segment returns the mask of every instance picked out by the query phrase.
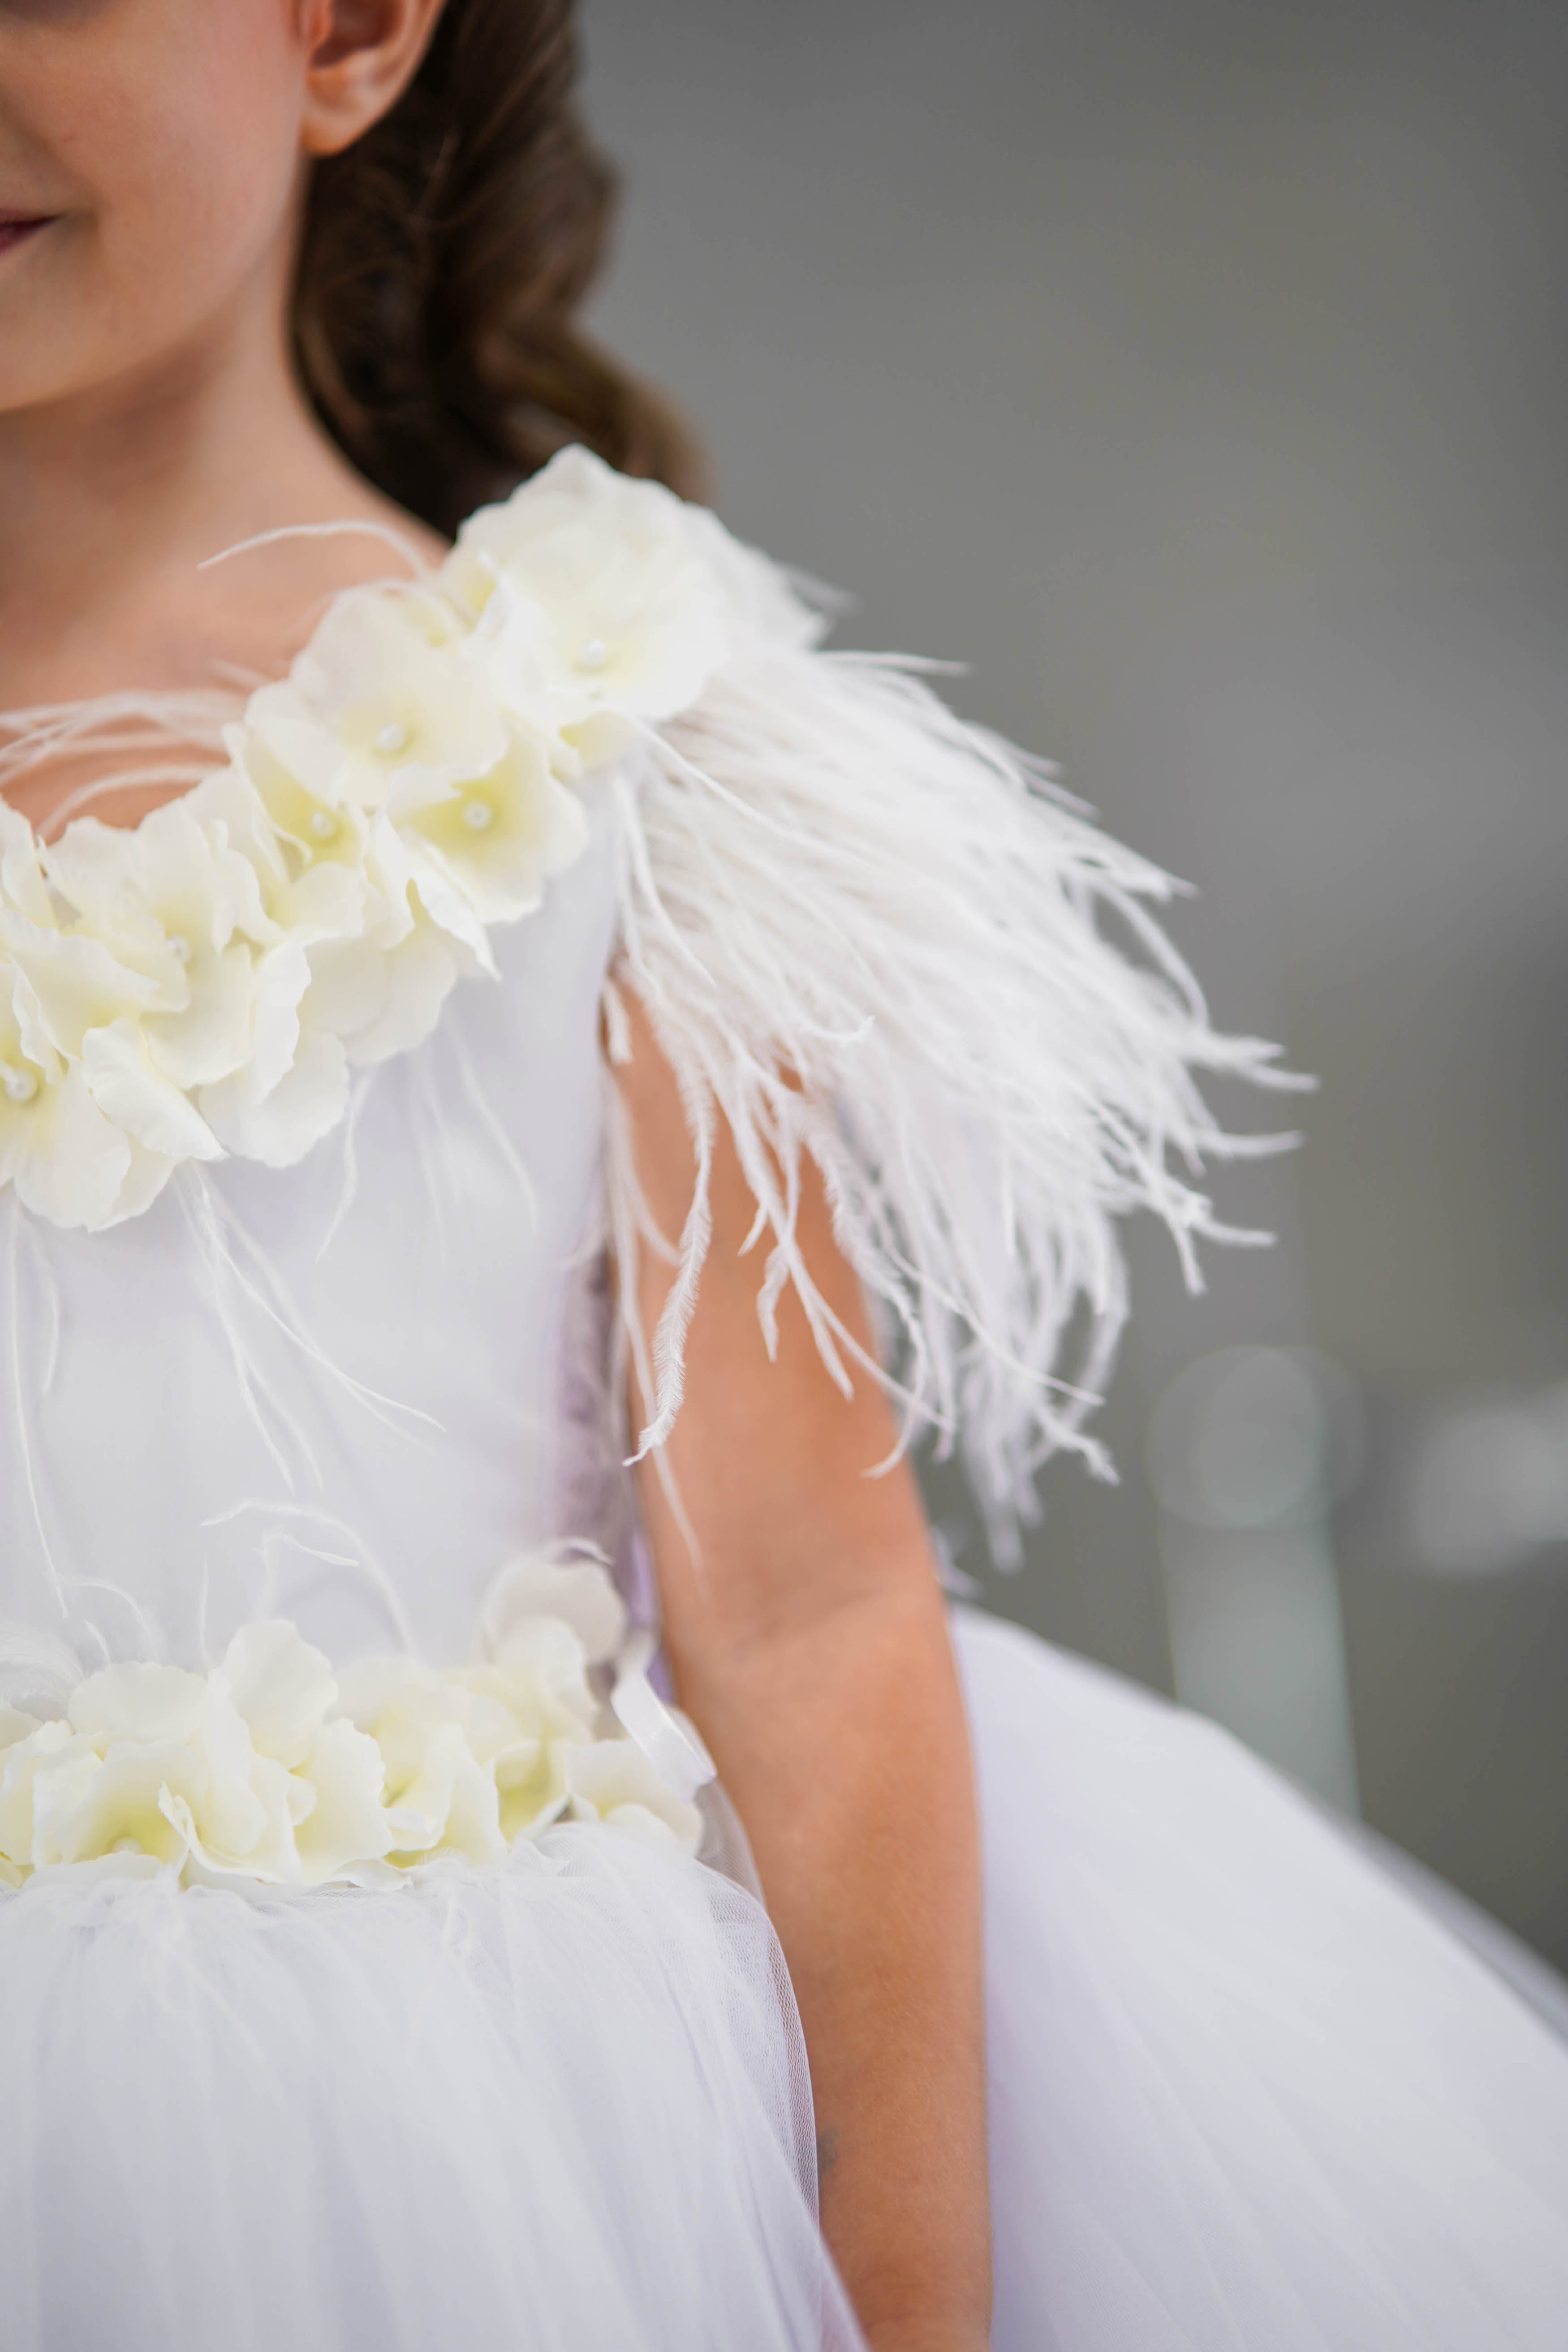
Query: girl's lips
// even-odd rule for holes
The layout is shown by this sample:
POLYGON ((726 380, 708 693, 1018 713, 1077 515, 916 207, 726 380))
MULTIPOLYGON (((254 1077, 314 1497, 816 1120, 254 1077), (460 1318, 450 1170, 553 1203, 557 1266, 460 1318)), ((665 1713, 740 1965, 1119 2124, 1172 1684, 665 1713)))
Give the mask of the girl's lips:
POLYGON ((49 225, 49 216, 22 216, 0 213, 0 256, 25 241, 38 230, 49 225))

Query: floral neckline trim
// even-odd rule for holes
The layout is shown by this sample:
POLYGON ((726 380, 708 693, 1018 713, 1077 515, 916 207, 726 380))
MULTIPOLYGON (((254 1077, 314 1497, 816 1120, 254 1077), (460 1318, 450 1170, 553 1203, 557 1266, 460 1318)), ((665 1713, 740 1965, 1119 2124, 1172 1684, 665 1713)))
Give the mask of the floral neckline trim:
POLYGON ((353 589, 336 598, 287 677, 258 688, 223 737, 226 762, 130 829, 79 815, 47 846, 19 812, 0 802, 0 1185, 48 1223, 100 1230, 147 1209, 180 1163, 239 1156, 282 1168, 297 1160, 345 1117, 352 1070, 410 1050, 428 1035, 457 978, 496 971, 489 932, 540 908, 547 882, 574 862, 587 844, 580 778, 693 702, 729 652, 735 623, 758 592, 752 560, 709 515, 573 447, 504 501, 471 516, 444 563, 409 584, 353 589))

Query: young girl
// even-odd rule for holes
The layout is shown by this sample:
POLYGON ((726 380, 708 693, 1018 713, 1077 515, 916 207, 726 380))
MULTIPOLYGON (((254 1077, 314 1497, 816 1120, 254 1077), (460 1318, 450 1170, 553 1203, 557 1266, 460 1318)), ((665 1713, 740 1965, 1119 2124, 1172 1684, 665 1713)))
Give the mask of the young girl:
POLYGON ((1263 1048, 1219 1040, 1144 910, 1163 883, 892 662, 826 653, 811 596, 691 504, 692 460, 669 420, 574 331, 606 197, 574 116, 566 0, 2 0, 0 9, 0 2280, 6 2347, 503 2347, 919 2352, 1560 2347, 1568 2303, 1568 2054, 1479 1964, 1224 1737, 1009 1630, 944 1608, 906 1453, 919 1429, 957 1444, 1004 1534, 1052 1449, 1079 1450, 1122 1313, 1113 1217, 1152 1206, 1185 1252, 1213 1225, 1190 1171, 1220 1144, 1194 1074, 1269 1071, 1263 1048))

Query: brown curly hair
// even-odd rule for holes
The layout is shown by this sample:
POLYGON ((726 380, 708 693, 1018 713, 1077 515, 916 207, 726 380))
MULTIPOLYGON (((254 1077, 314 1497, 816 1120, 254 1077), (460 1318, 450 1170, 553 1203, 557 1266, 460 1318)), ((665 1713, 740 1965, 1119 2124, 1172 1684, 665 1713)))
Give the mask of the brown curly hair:
POLYGON ((353 147, 315 165, 307 201, 294 307, 296 362, 317 412, 353 464, 391 498, 447 536, 476 505, 504 493, 565 444, 582 441, 623 471, 659 478, 687 496, 702 487, 696 446, 666 404, 583 334, 575 316, 601 266, 616 191, 615 175, 587 138, 574 98, 579 68, 575 0, 448 0, 419 70, 399 103, 353 147))

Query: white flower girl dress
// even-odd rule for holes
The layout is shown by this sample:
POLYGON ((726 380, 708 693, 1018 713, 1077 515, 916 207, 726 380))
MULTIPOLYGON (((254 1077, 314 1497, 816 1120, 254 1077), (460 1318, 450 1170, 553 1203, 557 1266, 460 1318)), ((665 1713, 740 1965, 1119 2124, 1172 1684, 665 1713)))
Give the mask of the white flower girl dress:
MULTIPOLYGON (((700 1189, 662 1331, 617 1325, 605 1259, 653 1245, 603 1073, 637 991, 680 1077, 700 1152, 727 1118, 757 1196, 762 1316, 793 1279, 841 1377, 864 1377, 795 1249, 795 1180, 807 1154, 823 1169, 910 1422, 957 1441, 999 1522, 1079 1426, 1123 1311, 1113 1218, 1152 1205, 1189 1249, 1209 1213, 1176 1171, 1219 1146, 1194 1074, 1268 1070, 1263 1048, 1219 1040, 1143 909, 1163 881, 895 664, 826 653, 807 598, 706 515, 571 450, 502 506, 476 514, 439 572, 339 598, 292 673, 214 727, 209 772, 132 831, 79 815, 48 847, 8 808, 0 828, 0 2326, 6 2352, 278 2351, 801 2352, 859 2341, 816 2232, 810 2085, 786 1975, 700 1740, 661 1695, 617 1400, 635 1356, 660 1438, 679 1407, 682 1326, 705 1248, 700 1189)), ((985 1814, 998 2352, 1560 2352, 1568 2342, 1568 2047, 1303 1802, 1219 1733, 1011 1630, 957 1613, 985 1814)), ((104 742, 205 718, 129 698, 89 714, 104 742)), ((37 713, 17 757, 84 721, 37 713)))

